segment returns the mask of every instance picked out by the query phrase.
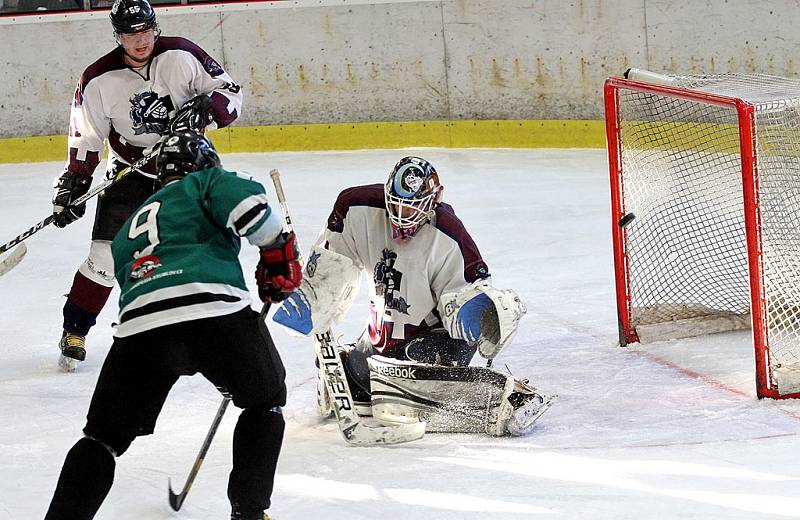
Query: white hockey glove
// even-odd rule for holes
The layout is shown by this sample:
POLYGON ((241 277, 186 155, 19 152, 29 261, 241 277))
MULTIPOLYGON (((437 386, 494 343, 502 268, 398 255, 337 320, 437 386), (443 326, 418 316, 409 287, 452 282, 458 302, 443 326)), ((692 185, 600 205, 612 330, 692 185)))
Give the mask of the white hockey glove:
POLYGON ((496 289, 479 280, 457 292, 443 294, 441 304, 444 310, 443 322, 452 337, 465 340, 473 344, 477 343, 480 355, 488 360, 497 356, 504 346, 510 342, 516 332, 519 321, 527 310, 524 304, 514 291, 496 289))

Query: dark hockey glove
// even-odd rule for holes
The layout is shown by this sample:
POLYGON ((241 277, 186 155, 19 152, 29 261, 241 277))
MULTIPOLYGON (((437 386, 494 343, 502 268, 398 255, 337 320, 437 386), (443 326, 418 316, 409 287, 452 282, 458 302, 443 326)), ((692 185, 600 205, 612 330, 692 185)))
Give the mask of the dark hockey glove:
POLYGON ((84 215, 86 208, 86 203, 75 206, 71 205, 72 202, 86 193, 90 188, 92 179, 90 175, 75 172, 67 169, 59 176, 54 180, 53 211, 54 223, 57 227, 62 228, 80 218, 84 215))
POLYGON ((189 130, 198 133, 202 133, 205 128, 214 121, 212 111, 212 102, 210 97, 205 94, 200 94, 186 102, 176 113, 170 123, 170 133, 189 130))
POLYGON ((264 303, 284 301, 296 289, 300 286, 302 279, 302 268, 299 261, 299 255, 294 232, 281 234, 272 245, 260 247, 260 259, 255 274, 260 298, 264 303))

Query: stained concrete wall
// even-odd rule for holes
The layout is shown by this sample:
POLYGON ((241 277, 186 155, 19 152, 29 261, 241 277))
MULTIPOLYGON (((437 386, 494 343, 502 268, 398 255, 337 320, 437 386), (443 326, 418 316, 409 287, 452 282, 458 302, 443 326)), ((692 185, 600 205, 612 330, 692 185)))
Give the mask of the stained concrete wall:
MULTIPOLYGON (((157 10, 164 34, 188 36, 217 58, 245 89, 245 109, 239 125, 258 125, 343 122, 472 119, 598 119, 602 117, 602 80, 631 66, 680 73, 758 72, 797 76, 800 15, 800 0, 742 1, 606 0, 452 0, 432 1, 299 0, 214 8, 173 8, 157 10)), ((66 130, 69 101, 77 78, 89 63, 114 46, 106 12, 84 15, 54 15, 0 20, 0 66, 6 72, 0 93, 0 137, 60 134, 66 130)))

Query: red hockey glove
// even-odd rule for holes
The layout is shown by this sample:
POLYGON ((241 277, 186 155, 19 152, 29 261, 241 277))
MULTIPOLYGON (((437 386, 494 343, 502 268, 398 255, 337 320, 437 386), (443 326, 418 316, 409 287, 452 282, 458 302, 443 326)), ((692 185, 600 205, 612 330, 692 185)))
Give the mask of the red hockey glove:
POLYGON ((287 298, 293 291, 299 287, 302 280, 302 268, 299 261, 299 252, 296 244, 295 233, 282 233, 271 246, 260 247, 260 259, 255 273, 260 299, 264 302, 280 302, 287 298))

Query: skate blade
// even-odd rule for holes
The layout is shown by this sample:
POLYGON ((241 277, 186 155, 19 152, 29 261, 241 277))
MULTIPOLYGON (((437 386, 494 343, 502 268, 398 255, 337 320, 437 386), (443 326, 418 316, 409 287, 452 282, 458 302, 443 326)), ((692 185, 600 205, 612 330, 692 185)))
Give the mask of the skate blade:
POLYGON ((525 435, 533 429, 534 424, 552 405, 558 396, 554 395, 546 398, 539 407, 534 410, 526 411, 518 410, 515 412, 523 412, 518 415, 512 416, 507 425, 508 432, 514 436, 520 436, 525 435))
POLYGON ((74 372, 77 368, 79 361, 73 358, 66 357, 62 354, 59 358, 58 365, 62 371, 67 373, 74 372))

